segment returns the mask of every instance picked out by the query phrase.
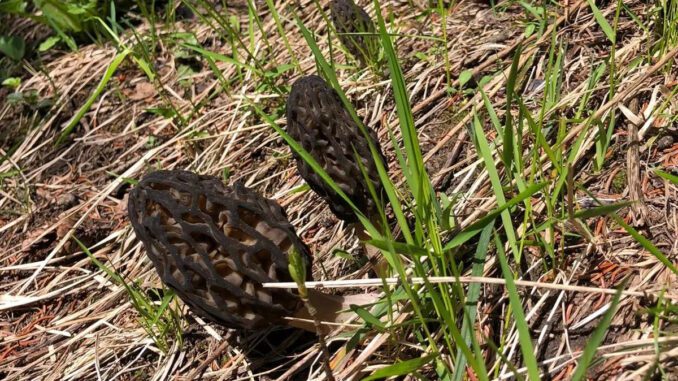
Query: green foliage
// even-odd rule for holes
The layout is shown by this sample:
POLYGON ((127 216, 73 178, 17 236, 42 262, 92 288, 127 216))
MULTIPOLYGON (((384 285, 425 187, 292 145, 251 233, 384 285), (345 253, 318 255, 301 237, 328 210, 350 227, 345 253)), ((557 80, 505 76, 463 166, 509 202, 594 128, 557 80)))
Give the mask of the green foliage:
POLYGON ((178 305, 171 306, 175 300, 174 296, 174 292, 169 289, 164 289, 161 293, 157 290, 153 290, 154 295, 153 299, 159 299, 160 303, 155 302, 147 295, 143 291, 137 282, 130 283, 114 269, 108 266, 95 257, 88 248, 79 240, 75 236, 73 239, 96 266, 108 275, 112 281, 118 285, 123 287, 129 296, 132 305, 140 316, 140 322, 144 329, 154 341, 158 348, 164 353, 168 353, 170 349, 170 337, 177 341, 179 347, 182 341, 182 333, 181 320, 178 305))
POLYGON ((19 87, 21 83, 21 79, 16 77, 11 77, 4 80, 3 79, 2 85, 10 88, 15 89, 19 87))
POLYGON ((82 39, 95 41, 107 39, 109 35, 98 20, 108 20, 115 25, 116 7, 127 8, 134 4, 132 0, 123 1, 103 0, 0 0, 0 12, 11 14, 30 19, 34 21, 51 27, 55 34, 41 43, 38 51, 46 51, 60 42, 64 43, 72 50, 77 50, 77 41, 82 39))
MULTIPOLYGON (((656 39, 654 50, 660 55, 664 54, 678 43, 678 1, 665 0, 656 2, 655 12, 652 14, 654 30, 654 35, 656 39)), ((633 14, 627 10, 627 13, 633 14)))
POLYGON ((615 315, 619 306, 622 292, 627 282, 624 282, 618 289, 613 298, 608 309, 605 313, 599 324, 591 337, 588 341, 573 375, 571 379, 574 381, 585 379, 587 370, 592 362, 595 354, 598 348, 602 343, 607 333, 613 318, 615 315))
POLYGON ((13 36, 6 36, 2 35, 4 36, 0 36, 0 52, 15 61, 20 61, 24 57, 25 53, 25 43, 23 39, 19 37, 13 36))
POLYGON ((377 380, 395 376, 401 376, 410 374, 433 360, 437 356, 433 354, 421 357, 396 363, 377 370, 371 375, 362 380, 365 381, 377 380))
POLYGON ((612 44, 616 43, 616 33, 607 21, 602 13, 593 0, 587 0, 588 4, 589 5, 597 23, 598 23, 600 27, 612 44))
POLYGON ((293 247, 290 252, 288 258, 289 261, 288 268, 291 278, 297 283, 300 294, 303 298, 307 298, 307 290, 305 284, 305 274, 307 274, 305 263, 302 258, 299 252, 293 247))
POLYGON ((103 91, 120 64, 121 64, 130 52, 129 50, 125 50, 114 57, 97 87, 84 104, 61 132, 56 141, 56 145, 59 145, 65 141, 83 116, 90 108, 94 102, 103 91))

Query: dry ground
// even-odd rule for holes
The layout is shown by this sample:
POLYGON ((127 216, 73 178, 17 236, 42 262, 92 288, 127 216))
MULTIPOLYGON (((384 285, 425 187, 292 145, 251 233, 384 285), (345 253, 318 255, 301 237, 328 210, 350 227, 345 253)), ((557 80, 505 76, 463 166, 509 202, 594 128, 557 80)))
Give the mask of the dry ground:
MULTIPOLYGON (((253 99, 272 113, 286 100, 266 89, 247 71, 239 78, 234 64, 216 63, 226 79, 237 78, 226 93, 204 60, 197 60, 198 69, 183 78, 177 47, 163 42, 156 51, 158 80, 152 84, 130 58, 122 65, 63 146, 54 146, 55 139, 96 87, 117 50, 112 46, 83 45, 77 52, 52 52, 34 67, 27 63, 21 91, 36 91, 38 98, 51 100, 51 107, 3 104, 0 113, 1 154, 6 157, 0 164, 0 377, 8 380, 189 379, 201 373, 205 379, 323 379, 316 343, 304 335, 292 334, 286 352, 276 337, 258 333, 240 339, 219 327, 198 321, 186 309, 183 345, 172 339, 170 352, 164 356, 140 324, 126 290, 99 269, 71 238, 76 236, 98 259, 144 289, 158 286, 157 277, 126 219, 127 178, 138 179, 154 168, 180 168, 218 176, 226 172, 282 204, 300 235, 315 254, 315 279, 354 279, 365 272, 358 262, 333 254, 338 247, 359 258, 359 242, 312 192, 294 192, 301 184, 288 148, 270 127, 254 115, 245 98, 253 99), (171 103, 186 119, 185 125, 148 110, 165 108, 171 103), (224 336, 252 344, 222 346, 224 336), (246 355, 242 348, 255 346, 255 353, 246 355)), ((583 152, 577 159, 575 180, 603 201, 629 200, 638 183, 645 203, 639 211, 623 208, 620 213, 675 263, 678 252, 678 189, 648 170, 657 166, 675 172, 678 162, 675 121, 658 118, 644 133, 634 160, 640 170, 628 176, 627 163, 629 118, 618 109, 621 104, 638 115, 668 100, 667 114, 676 110, 675 100, 665 98, 676 87, 677 64, 669 72, 633 61, 646 54, 649 36, 630 19, 621 17, 615 56, 620 74, 619 99, 607 99, 606 80, 591 90, 593 113, 617 112, 618 120, 602 170, 594 171, 592 161, 595 130, 569 125, 567 143, 586 133, 583 152)), ((497 204, 466 128, 474 109, 484 110, 478 93, 446 92, 445 65, 437 42, 407 35, 442 36, 441 18, 434 14, 426 16, 405 2, 384 2, 395 17, 394 31, 404 36, 396 40, 429 172, 439 191, 462 196, 455 213, 465 226, 497 204)), ((552 36, 525 38, 525 11, 515 5, 496 13, 483 3, 461 1, 446 19, 451 79, 470 68, 477 82, 485 75, 509 69, 516 46, 523 44, 521 60, 530 63, 524 94, 537 114, 552 36)), ((558 273, 545 273, 540 261, 546 254, 535 248, 526 249, 525 279, 612 289, 628 279, 627 289, 678 298, 675 275, 609 218, 589 219, 593 242, 574 238, 562 247, 569 258, 558 273)), ((550 379, 567 379, 575 364, 571 357, 584 347, 610 294, 573 293, 535 288, 526 290, 524 302, 539 359, 550 379)), ((570 1, 567 9, 552 9, 559 17, 548 24, 564 42, 563 83, 555 113, 572 118, 595 64, 608 58, 612 48, 585 3, 570 1)), ((625 297, 603 344, 604 359, 591 373, 599 378, 635 379, 654 363, 653 321, 638 311, 654 305, 645 298, 625 297)), ((346 67, 337 73, 343 87, 368 125, 377 129, 391 163, 391 178, 402 181, 386 129, 397 124, 390 84, 368 72, 346 67)), ((382 365, 407 357, 406 336, 386 338, 378 346, 374 336, 334 370, 339 380, 365 375, 382 365)), ((278 3, 289 40, 306 75, 315 72, 314 59, 286 8, 294 6, 327 55, 326 25, 312 1, 278 3)), ((515 333, 500 320, 507 305, 503 287, 488 285, 483 288, 477 330, 493 338, 501 331, 508 342, 515 342, 515 333)), ((199 19, 181 21, 161 33, 192 32, 206 49, 228 55, 232 47, 199 19)), ((496 76, 483 87, 502 118, 506 76, 496 76)), ((289 52, 281 42, 270 47, 256 45, 271 67, 291 62, 289 52)), ((676 370, 678 336, 664 336, 663 367, 676 370)), ((260 14, 270 41, 280 42, 270 11, 262 4, 260 14)), ((301 74, 291 69, 274 79, 279 86, 288 86, 301 74)), ((502 277, 493 258, 486 265, 485 276, 502 277)), ((641 16, 650 5, 635 1, 626 4, 641 16)), ((584 192, 574 195, 580 208, 592 199, 584 192)), ((329 349, 338 357, 342 339, 334 337, 329 349)), ((24 35, 34 31, 19 21, 10 19, 24 35)), ((668 50, 659 60, 675 60, 675 51, 668 50)), ((244 23, 247 17, 236 8, 229 10, 244 23)), ((490 139, 496 134, 488 121, 485 129, 490 139)), ((615 7, 600 6, 609 18, 615 7)), ((139 25, 138 34, 148 33, 148 24, 139 25)), ((334 52, 338 63, 346 62, 342 53, 334 52)), ((534 211, 538 219, 546 216, 543 210, 534 211)), ((676 332, 676 324, 660 328, 676 332)))

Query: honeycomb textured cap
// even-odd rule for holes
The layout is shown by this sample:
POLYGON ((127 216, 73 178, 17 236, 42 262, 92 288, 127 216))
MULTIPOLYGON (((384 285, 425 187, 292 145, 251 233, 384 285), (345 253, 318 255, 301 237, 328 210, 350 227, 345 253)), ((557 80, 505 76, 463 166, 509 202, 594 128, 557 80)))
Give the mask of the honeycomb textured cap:
POLYGON ((177 295, 198 315, 230 328, 253 329, 275 324, 284 324, 282 318, 291 315, 303 305, 296 294, 287 290, 265 289, 260 284, 264 282, 292 281, 288 271, 288 253, 295 247, 307 264, 307 279, 311 279, 311 259, 308 249, 298 237, 281 207, 275 202, 265 198, 240 183, 228 188, 216 177, 198 175, 187 171, 174 170, 153 172, 144 177, 130 194, 128 209, 132 226, 163 282, 176 291, 177 295))
POLYGON ((349 52, 360 61, 363 66, 371 62, 376 62, 380 47, 380 43, 379 38, 376 34, 376 29, 374 23, 365 10, 360 7, 351 0, 333 0, 330 7, 331 18, 339 39, 349 52))
MULTIPOLYGON (((294 83, 287 102, 287 130, 289 135, 302 145, 315 159, 361 211, 369 217, 376 215, 377 209, 357 160, 356 153, 378 195, 382 194, 383 190, 374 159, 370 150, 368 140, 345 108, 338 94, 320 77, 314 75, 301 78, 294 83)), ((298 155, 293 151, 300 174, 314 191, 320 195, 329 205, 334 214, 341 219, 350 222, 356 222, 357 218, 350 206, 298 155)), ((375 146, 383 162, 386 163, 375 132, 368 128, 369 138, 375 146)))

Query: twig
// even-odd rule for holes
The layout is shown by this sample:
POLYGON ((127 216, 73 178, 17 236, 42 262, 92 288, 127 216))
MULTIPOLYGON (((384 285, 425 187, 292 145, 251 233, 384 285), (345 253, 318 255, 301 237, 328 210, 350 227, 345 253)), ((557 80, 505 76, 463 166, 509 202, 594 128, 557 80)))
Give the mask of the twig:
MULTIPOLYGON (((350 280, 337 280, 306 282, 306 287, 318 289, 327 288, 348 288, 377 287, 385 283, 391 285, 399 284, 403 280, 397 277, 383 279, 377 278, 350 280)), ((426 282, 435 284, 450 283, 481 283, 502 285, 506 285, 506 280, 499 278, 467 276, 458 278, 452 277, 429 277, 425 279, 421 277, 413 277, 405 279, 409 284, 422 284, 426 282)), ((514 280, 516 285, 522 287, 533 287, 578 292, 585 292, 614 295, 617 291, 615 289, 570 285, 557 284, 522 280, 514 280)), ((297 287, 296 283, 292 282, 270 282, 261 284, 265 288, 280 288, 293 289, 297 287)), ((637 297, 655 296, 646 292, 634 291, 622 291, 622 295, 637 297)), ((662 297, 669 299, 678 300, 678 295, 670 295, 666 294, 662 297)))
POLYGON ((227 340, 223 340, 221 344, 216 348, 214 352, 207 357, 187 378, 189 380, 195 380, 200 378, 199 375, 206 369, 208 365, 223 353, 224 353, 229 344, 227 340))

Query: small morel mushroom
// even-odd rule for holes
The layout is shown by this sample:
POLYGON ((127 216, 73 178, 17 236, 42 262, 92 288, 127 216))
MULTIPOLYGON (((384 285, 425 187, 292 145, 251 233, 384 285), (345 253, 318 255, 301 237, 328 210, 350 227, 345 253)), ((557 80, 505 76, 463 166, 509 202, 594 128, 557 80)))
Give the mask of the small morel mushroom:
POLYGON ((351 0, 333 0, 331 4, 331 16, 333 24, 338 34, 338 38, 350 53, 364 66, 376 64, 378 60, 380 45, 379 37, 376 33, 376 29, 374 23, 365 10, 360 7, 351 0))
MULTIPOLYGON (((286 105, 287 123, 287 133, 308 151, 356 206, 369 218, 377 217, 377 209, 358 161, 358 157, 377 195, 382 195, 383 187, 380 181, 375 162, 369 147, 368 139, 372 141, 384 163, 386 163, 375 133, 369 129, 369 138, 366 138, 349 113, 344 107, 338 94, 320 76, 310 75, 299 79, 293 85, 286 105)), ((352 209, 300 156, 293 152, 300 174, 314 191, 320 195, 329 205, 334 214, 341 219, 350 223, 359 221, 352 209)))
MULTIPOLYGON (((142 179, 130 194, 128 210, 132 225, 137 236, 143 244, 161 280, 174 291, 197 315, 231 328, 242 329, 254 329, 274 325, 290 325, 315 331, 311 322, 285 319, 290 316, 308 320, 308 312, 297 294, 288 290, 262 288, 263 282, 292 281, 288 268, 288 254, 293 250, 298 251, 307 268, 306 279, 311 280, 311 257, 305 244, 299 239, 281 207, 275 202, 263 197, 240 183, 228 188, 216 177, 198 175, 187 171, 174 170, 153 172, 142 179)), ((336 321, 346 317, 339 312, 346 305, 341 297, 312 292, 309 296, 310 302, 318 307, 320 320, 336 321)))
MULTIPOLYGON (((360 165, 362 165, 371 185, 380 198, 383 194, 383 188, 369 144, 368 139, 372 142, 380 156, 383 163, 387 163, 373 129, 368 129, 369 136, 365 136, 344 106, 338 94, 320 77, 312 75, 298 79, 293 85, 287 103, 287 133, 308 151, 339 187, 351 200, 373 223, 378 224, 378 210, 360 165)), ((357 223, 358 219, 349 204, 326 183, 300 156, 293 152, 299 172, 312 189, 328 203, 333 213, 339 218, 350 223, 357 223)), ((368 238, 363 227, 356 224, 356 230, 361 239, 368 238)), ((371 260, 378 254, 373 251, 368 251, 371 260)))

